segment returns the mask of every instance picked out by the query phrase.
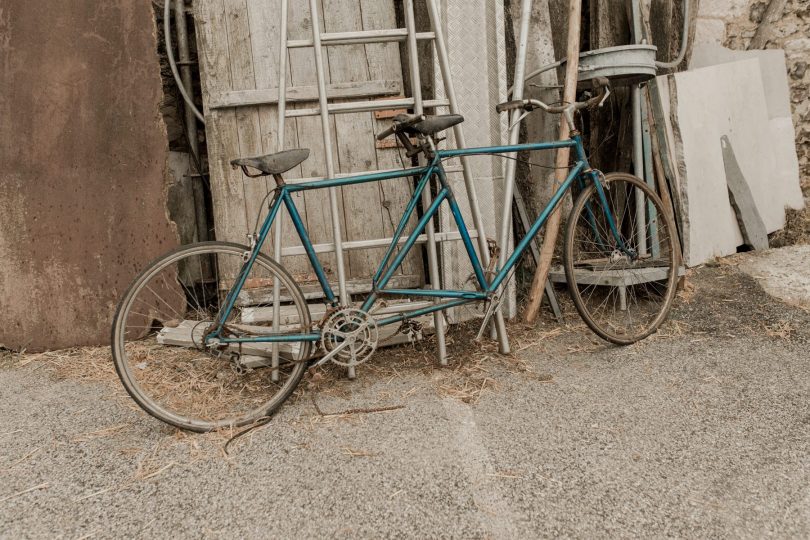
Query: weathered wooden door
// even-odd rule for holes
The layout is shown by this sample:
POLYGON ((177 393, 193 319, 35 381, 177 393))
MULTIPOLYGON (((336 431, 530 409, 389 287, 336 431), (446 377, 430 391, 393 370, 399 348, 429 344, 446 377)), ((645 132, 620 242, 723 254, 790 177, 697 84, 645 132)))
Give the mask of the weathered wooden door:
MULTIPOLYGON (((247 178, 228 164, 233 158, 273 153, 279 150, 277 113, 280 11, 280 0, 195 0, 195 8, 206 119, 216 234, 219 240, 244 243, 259 219, 267 215, 265 199, 273 182, 247 178)), ((398 43, 328 47, 326 60, 330 98, 383 99, 403 95, 403 74, 398 43)), ((409 180, 343 188, 338 195, 345 243, 390 238, 413 191, 409 180)), ((336 147, 331 149, 341 174, 402 167, 397 150, 377 143, 373 135, 388 126, 385 113, 359 113, 334 116, 331 123, 336 147)), ((322 17, 318 22, 324 32, 389 29, 396 27, 395 0, 320 0, 322 17)), ((321 178, 327 173, 320 117, 288 119, 284 148, 311 148, 312 158, 286 176, 288 180, 321 178)), ((335 254, 327 253, 333 238, 327 191, 314 191, 295 195, 296 202, 330 277, 336 279, 335 254)), ((290 75, 287 83, 289 108, 317 106, 317 83, 313 48, 294 48, 288 52, 290 75)), ((345 257, 351 292, 365 291, 386 247, 351 249, 345 257)), ((284 264, 301 282, 314 281, 310 267, 285 211, 284 220, 284 264)), ((289 39, 312 39, 312 23, 308 1, 290 2, 289 39)), ((415 253, 405 264, 397 286, 421 286, 424 280, 420 254, 415 253)), ((264 250, 272 255, 272 237, 264 250)))

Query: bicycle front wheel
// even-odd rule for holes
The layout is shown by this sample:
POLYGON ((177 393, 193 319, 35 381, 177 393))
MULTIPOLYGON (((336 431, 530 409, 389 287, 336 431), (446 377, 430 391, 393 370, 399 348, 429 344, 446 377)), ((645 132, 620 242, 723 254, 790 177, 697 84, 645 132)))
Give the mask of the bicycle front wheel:
MULTIPOLYGON (((304 374, 313 346, 312 342, 300 341, 276 345, 256 343, 210 347, 204 343, 241 271, 247 247, 228 243, 207 242, 178 249, 156 261, 137 278, 125 295, 115 316, 112 333, 112 350, 115 367, 124 386, 133 399, 152 416, 181 429, 204 432, 247 425, 271 414, 292 394, 304 374)), ((262 254, 252 268, 226 324, 225 337, 254 337, 279 333, 292 335, 307 334, 311 328, 310 311, 294 279, 277 263, 262 254)))
POLYGON ((610 174, 605 179, 606 208, 595 186, 591 185, 582 192, 574 206, 567 226, 565 246, 565 272, 571 296, 579 313, 587 325, 603 339, 618 345, 629 345, 652 335, 668 317, 675 296, 680 262, 675 225, 658 196, 642 180, 628 174, 610 174), (607 210, 613 217, 615 232, 607 217, 607 210))

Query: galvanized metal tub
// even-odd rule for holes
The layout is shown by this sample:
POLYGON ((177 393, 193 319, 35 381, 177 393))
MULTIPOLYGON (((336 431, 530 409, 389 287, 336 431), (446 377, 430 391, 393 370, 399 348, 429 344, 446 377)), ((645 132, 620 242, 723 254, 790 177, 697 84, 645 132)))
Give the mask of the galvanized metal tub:
POLYGON ((650 45, 626 45, 589 51, 581 54, 578 79, 580 83, 588 82, 597 77, 605 77, 611 80, 613 86, 624 86, 644 82, 656 76, 657 72, 656 59, 657 47, 650 45))
MULTIPOLYGON (((580 55, 580 61, 578 81, 580 87, 584 89, 590 86, 590 81, 598 77, 605 77, 609 79, 614 87, 627 86, 633 84, 638 84, 649 80, 656 76, 657 72, 656 58, 657 52, 657 46, 640 44, 612 47, 585 52, 580 55)), ((565 59, 551 64, 547 65, 530 73, 526 78, 527 82, 543 73, 565 65, 565 59)), ((512 89, 508 92, 511 96, 512 89)))

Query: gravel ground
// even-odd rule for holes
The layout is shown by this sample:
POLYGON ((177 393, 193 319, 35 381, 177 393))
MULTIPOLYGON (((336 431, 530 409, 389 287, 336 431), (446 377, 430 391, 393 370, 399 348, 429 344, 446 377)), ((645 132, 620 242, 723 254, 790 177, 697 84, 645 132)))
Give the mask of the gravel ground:
POLYGON ((163 426, 135 409, 112 379, 102 373, 79 375, 44 358, 8 356, 0 361, 0 537, 338 537, 458 537, 491 538, 544 537, 810 537, 810 314, 768 298, 754 281, 727 265, 699 270, 682 296, 673 319, 659 336, 627 349, 600 344, 578 325, 559 332, 550 322, 535 330, 512 328, 517 355, 501 359, 488 348, 472 353, 460 345, 469 338, 461 329, 455 334, 454 369, 438 369, 426 360, 427 351, 417 349, 382 352, 356 383, 333 379, 302 392, 269 426, 236 443, 229 458, 222 451, 224 435, 190 436, 163 426), (379 414, 322 416, 313 407, 313 397, 326 414, 358 407, 404 405, 404 409, 379 414))

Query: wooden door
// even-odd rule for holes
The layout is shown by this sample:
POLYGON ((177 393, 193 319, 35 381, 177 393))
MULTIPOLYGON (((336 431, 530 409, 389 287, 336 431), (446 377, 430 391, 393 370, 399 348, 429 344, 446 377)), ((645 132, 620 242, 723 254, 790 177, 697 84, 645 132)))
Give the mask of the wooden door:
MULTIPOLYGON (((267 216, 266 198, 273 184, 272 179, 248 179, 228 164, 233 158, 271 153, 279 151, 277 109, 280 38, 280 0, 196 0, 195 7, 217 240, 244 243, 257 221, 267 216)), ((327 47, 325 56, 328 90, 332 102, 344 99, 384 99, 403 95, 403 74, 398 43, 327 47)), ((401 181, 346 187, 338 192, 344 242, 351 242, 390 238, 412 193, 412 181, 401 181)), ((384 113, 358 113, 331 117, 335 148, 330 149, 341 174, 401 168, 397 150, 375 142, 374 135, 388 126, 384 113)), ((396 28, 395 0, 320 0, 321 14, 318 22, 323 33, 396 28)), ((285 176, 288 180, 322 178, 327 172, 320 117, 287 119, 284 148, 311 148, 312 158, 285 176)), ((312 47, 288 50, 289 72, 287 83, 291 109, 317 107, 317 80, 312 47)), ((315 245, 333 243, 328 191, 322 190, 295 194, 295 200, 315 245)), ((365 292, 386 248, 350 250, 344 255, 352 292, 365 292)), ((318 288, 305 284, 315 279, 289 219, 284 211, 284 265, 313 295, 318 288)), ((290 2, 289 39, 312 39, 310 3, 297 0, 290 2)), ((415 252, 406 262, 395 286, 421 286, 424 281, 421 255, 415 252)), ((331 279, 336 280, 335 254, 322 252, 321 259, 331 279)), ((272 237, 264 248, 269 255, 273 254, 272 237)))

